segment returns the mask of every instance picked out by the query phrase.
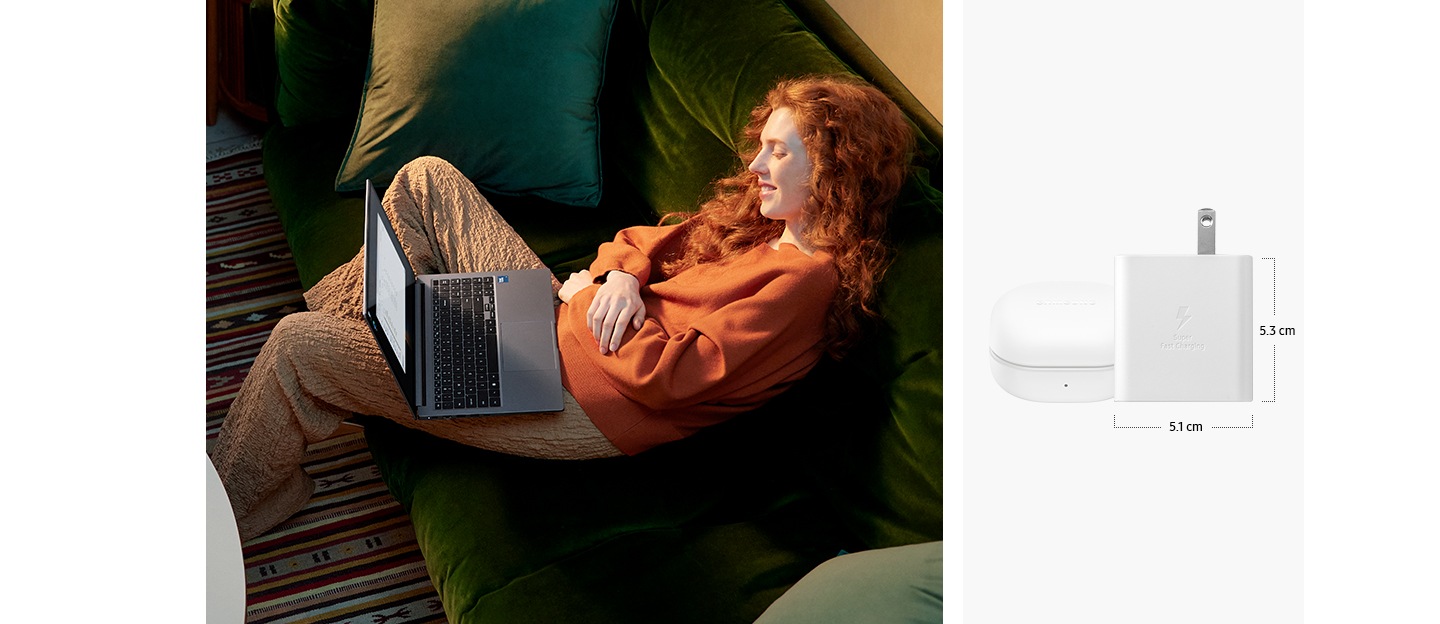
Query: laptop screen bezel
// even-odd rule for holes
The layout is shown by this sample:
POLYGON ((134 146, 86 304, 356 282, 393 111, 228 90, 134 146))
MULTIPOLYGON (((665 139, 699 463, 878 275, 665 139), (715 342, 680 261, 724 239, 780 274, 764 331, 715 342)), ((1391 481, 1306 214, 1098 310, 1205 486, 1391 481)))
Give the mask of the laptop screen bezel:
POLYGON ((416 367, 414 296, 416 277, 408 262, 402 262, 405 285, 404 341, 407 360, 403 364, 391 347, 378 318, 377 311, 377 294, 371 286, 375 282, 380 236, 387 236, 389 245, 398 250, 402 249, 398 240, 384 213, 378 193, 371 182, 367 179, 366 184, 364 242, 365 246, 364 263, 363 298, 364 305, 363 316, 371 330, 378 346, 413 411, 416 405, 415 373, 416 367))

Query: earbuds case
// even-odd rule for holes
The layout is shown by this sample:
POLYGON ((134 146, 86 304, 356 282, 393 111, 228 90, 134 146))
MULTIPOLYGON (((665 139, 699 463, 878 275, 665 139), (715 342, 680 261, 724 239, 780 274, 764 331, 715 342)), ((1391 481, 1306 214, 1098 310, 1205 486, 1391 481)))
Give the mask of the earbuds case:
POLYGON ((1016 397, 1036 402, 1090 402, 1111 399, 1114 394, 1115 337, 1114 314, 1114 287, 1107 284, 1088 282, 1041 282, 1020 286, 1004 294, 994 305, 990 319, 989 345, 992 375, 1001 387, 1016 397))

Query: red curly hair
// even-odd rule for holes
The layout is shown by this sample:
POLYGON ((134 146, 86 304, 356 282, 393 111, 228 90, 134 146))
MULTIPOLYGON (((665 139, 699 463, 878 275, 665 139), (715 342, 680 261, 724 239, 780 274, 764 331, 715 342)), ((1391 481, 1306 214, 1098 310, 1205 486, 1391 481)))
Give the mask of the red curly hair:
POLYGON ((698 220, 688 237, 686 251, 677 259, 662 263, 664 274, 671 275, 698 264, 723 261, 780 237, 785 224, 761 216, 757 176, 745 168, 760 152, 759 136, 773 110, 788 107, 812 165, 809 180, 812 192, 804 207, 808 225, 802 236, 806 244, 833 255, 840 285, 828 312, 825 332, 828 354, 838 359, 859 340, 864 324, 879 318, 875 305, 877 285, 889 263, 891 253, 884 239, 887 219, 907 175, 914 144, 913 131, 897 106, 877 88, 851 78, 822 76, 786 80, 779 83, 752 112, 744 129, 739 171, 715 182, 715 195, 694 213, 674 213, 665 217, 698 220))

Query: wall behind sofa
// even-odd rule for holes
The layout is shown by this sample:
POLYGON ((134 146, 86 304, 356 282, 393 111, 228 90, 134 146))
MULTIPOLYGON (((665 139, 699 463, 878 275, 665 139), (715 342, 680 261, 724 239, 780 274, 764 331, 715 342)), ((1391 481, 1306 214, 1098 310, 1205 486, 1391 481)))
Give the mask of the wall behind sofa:
POLYGON ((943 124, 942 107, 943 94, 941 53, 943 40, 942 0, 892 0, 888 2, 875 2, 871 0, 829 0, 830 5, 929 111, 943 124))

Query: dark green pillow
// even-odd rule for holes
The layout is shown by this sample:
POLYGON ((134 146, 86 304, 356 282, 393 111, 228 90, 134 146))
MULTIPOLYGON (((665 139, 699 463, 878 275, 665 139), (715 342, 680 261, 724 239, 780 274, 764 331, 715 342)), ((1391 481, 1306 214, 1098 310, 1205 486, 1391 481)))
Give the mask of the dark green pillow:
POLYGON ((274 5, 274 38, 277 76, 276 109, 281 123, 287 127, 340 120, 352 124, 359 109, 368 59, 373 7, 372 0, 277 0, 274 5))
POLYGON ((521 0, 469 2, 446 0, 377 0, 375 10, 369 70, 360 116, 336 181, 337 191, 358 191, 369 178, 383 189, 401 166, 422 154, 446 158, 487 193, 536 196, 567 205, 594 207, 602 194, 597 107, 609 34, 615 11, 614 0, 521 0))

